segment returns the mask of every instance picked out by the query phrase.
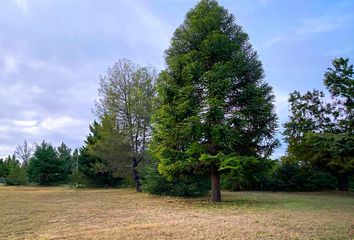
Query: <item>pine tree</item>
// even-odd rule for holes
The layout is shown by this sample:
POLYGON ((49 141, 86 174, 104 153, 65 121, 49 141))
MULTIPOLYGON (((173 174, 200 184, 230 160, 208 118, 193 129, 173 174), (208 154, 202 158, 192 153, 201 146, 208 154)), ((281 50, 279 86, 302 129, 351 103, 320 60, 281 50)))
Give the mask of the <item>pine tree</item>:
POLYGON ((249 42, 248 36, 236 22, 234 16, 213 0, 201 0, 195 7, 188 12, 183 24, 177 28, 171 40, 171 46, 165 53, 167 69, 160 74, 157 87, 158 95, 158 109, 154 117, 154 132, 151 150, 159 161, 158 170, 169 179, 185 174, 206 173, 211 175, 211 201, 221 201, 220 186, 220 172, 231 168, 243 156, 252 156, 260 158, 267 158, 279 142, 274 139, 274 133, 277 126, 277 118, 274 112, 272 88, 263 81, 264 75, 261 63, 249 42))
POLYGON ((68 176, 71 174, 73 166, 73 161, 71 153, 71 150, 63 141, 60 146, 57 149, 58 157, 59 161, 61 161, 64 167, 64 174, 65 180, 68 180, 68 176))
POLYGON ((103 186, 115 186, 120 183, 122 179, 127 177, 129 161, 129 154, 130 152, 128 144, 126 144, 124 137, 115 126, 113 118, 112 118, 107 115, 102 117, 101 122, 94 121, 89 127, 90 128, 90 132, 85 141, 85 146, 80 149, 80 153, 78 157, 78 169, 85 177, 91 185, 102 187, 103 186))
POLYGON ((43 141, 42 143, 36 146, 33 156, 29 161, 29 164, 27 170, 28 175, 30 182, 37 183, 41 185, 54 185, 62 183, 66 180, 65 171, 65 163, 59 160, 57 152, 55 148, 49 143, 43 141))

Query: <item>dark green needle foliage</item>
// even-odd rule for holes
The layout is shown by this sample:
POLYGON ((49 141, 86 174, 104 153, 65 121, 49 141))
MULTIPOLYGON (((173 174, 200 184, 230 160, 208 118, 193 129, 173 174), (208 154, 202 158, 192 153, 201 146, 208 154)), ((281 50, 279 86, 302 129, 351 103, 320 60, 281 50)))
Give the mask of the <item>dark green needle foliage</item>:
POLYGON ((85 142, 85 146, 80 149, 80 154, 78 158, 79 170, 87 180, 89 185, 96 187, 113 187, 122 183, 123 178, 127 177, 129 162, 128 163, 130 151, 121 134, 114 126, 113 120, 107 114, 99 124, 96 120, 89 126, 90 132, 85 142))
POLYGON ((165 53, 167 69, 160 74, 157 85, 158 95, 158 108, 154 117, 154 133, 151 148, 154 155, 159 161, 158 171, 170 180, 186 175, 197 174, 207 174, 211 176, 212 182, 212 201, 221 201, 219 178, 220 171, 228 171, 237 165, 241 156, 251 156, 259 158, 267 158, 278 144, 274 137, 274 133, 277 126, 277 118, 274 112, 272 88, 263 81, 264 75, 261 63, 251 45, 248 36, 236 22, 234 16, 213 0, 202 0, 192 9, 188 12, 182 25, 177 28, 171 40, 171 46, 165 53))
POLYGON ((57 148, 58 156, 59 161, 60 161, 63 163, 64 167, 64 171, 65 181, 69 180, 68 179, 68 176, 71 174, 73 166, 73 160, 71 152, 71 150, 67 145, 62 142, 60 146, 57 148))
POLYGON ((37 183, 41 185, 56 185, 64 183, 67 178, 65 171, 65 162, 60 160, 58 157, 58 154, 55 148, 49 143, 43 141, 42 143, 36 146, 33 156, 30 160, 27 170, 29 181, 32 182, 37 183))

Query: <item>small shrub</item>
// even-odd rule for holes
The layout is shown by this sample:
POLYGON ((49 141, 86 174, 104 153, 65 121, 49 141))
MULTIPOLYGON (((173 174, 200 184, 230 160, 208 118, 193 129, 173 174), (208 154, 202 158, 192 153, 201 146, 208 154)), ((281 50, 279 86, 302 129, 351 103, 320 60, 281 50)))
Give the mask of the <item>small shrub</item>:
POLYGON ((26 185, 27 183, 27 177, 25 169, 22 168, 18 166, 16 166, 11 169, 9 174, 6 178, 5 180, 7 185, 26 185))

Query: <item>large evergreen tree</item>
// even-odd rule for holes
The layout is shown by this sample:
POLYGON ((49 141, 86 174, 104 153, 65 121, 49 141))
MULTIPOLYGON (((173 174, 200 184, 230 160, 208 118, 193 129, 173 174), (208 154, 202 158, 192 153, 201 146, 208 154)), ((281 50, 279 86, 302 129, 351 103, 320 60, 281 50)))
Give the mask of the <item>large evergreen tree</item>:
POLYGON ((211 201, 221 201, 220 186, 220 171, 232 168, 244 156, 252 156, 260 158, 267 158, 279 142, 274 139, 274 133, 277 126, 277 118, 274 112, 272 88, 263 81, 264 75, 261 63, 249 42, 248 36, 236 22, 234 16, 221 6, 214 0, 201 0, 196 6, 187 13, 186 18, 181 26, 177 28, 171 40, 171 46, 165 53, 167 69, 160 74, 158 81, 158 103, 159 107, 154 118, 154 134, 151 149, 159 161, 158 170, 169 179, 185 174, 203 173, 211 175, 211 201))

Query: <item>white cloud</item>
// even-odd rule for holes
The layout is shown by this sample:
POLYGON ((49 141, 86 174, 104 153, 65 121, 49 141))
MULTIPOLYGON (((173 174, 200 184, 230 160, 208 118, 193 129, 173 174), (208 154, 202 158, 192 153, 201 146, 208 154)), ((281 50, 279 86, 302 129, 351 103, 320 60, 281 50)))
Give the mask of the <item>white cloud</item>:
POLYGON ((58 130, 66 130, 66 128, 71 128, 79 125, 82 123, 81 121, 68 116, 64 116, 62 117, 54 118, 50 117, 46 119, 40 123, 40 127, 51 131, 58 130))
POLYGON ((301 26, 297 28, 296 29, 297 34, 301 35, 314 34, 327 32, 331 32, 340 28, 346 24, 351 18, 351 16, 347 16, 334 18, 333 16, 327 16, 323 17, 303 19, 302 22, 301 26))
POLYGON ((279 89, 274 89, 274 93, 276 100, 275 104, 276 112, 278 115, 279 116, 283 116, 288 110, 288 101, 289 93, 279 89))
POLYGON ((36 125, 37 125, 38 121, 36 120, 14 120, 13 122, 15 126, 22 127, 32 127, 36 125))
POLYGON ((6 157, 6 156, 14 151, 14 147, 10 145, 4 144, 0 144, 0 158, 2 158, 6 157))
POLYGON ((18 61, 16 57, 11 55, 4 55, 2 60, 2 64, 0 66, 0 72, 7 74, 7 73, 11 73, 16 71, 18 67, 18 61))
POLYGON ((28 14, 30 11, 29 4, 28 0, 12 0, 15 5, 25 14, 28 14))
POLYGON ((291 29, 281 34, 275 36, 271 38, 263 44, 262 48, 267 48, 275 45, 282 42, 295 42, 304 40, 309 37, 318 34, 336 31, 344 26, 353 19, 353 15, 348 15, 339 17, 326 15, 326 16, 317 17, 304 19, 301 20, 298 26, 290 28, 291 29))

